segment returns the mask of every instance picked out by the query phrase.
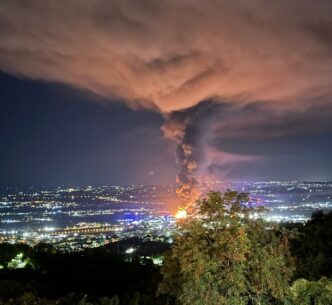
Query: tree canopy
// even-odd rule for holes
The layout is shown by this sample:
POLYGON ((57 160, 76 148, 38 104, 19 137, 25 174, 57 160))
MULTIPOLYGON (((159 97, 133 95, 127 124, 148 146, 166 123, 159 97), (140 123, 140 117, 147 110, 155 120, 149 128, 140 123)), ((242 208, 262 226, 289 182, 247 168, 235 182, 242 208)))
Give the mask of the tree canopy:
POLYGON ((294 282, 290 290, 290 298, 291 304, 298 305, 325 305, 332 304, 332 280, 325 277, 323 277, 317 281, 309 281, 305 279, 299 279, 294 282))
POLYGON ((305 278, 309 280, 318 280, 323 276, 332 277, 332 212, 325 214, 320 210, 312 215, 312 219, 304 225, 296 226, 299 234, 298 238, 292 240, 291 247, 291 252, 296 258, 296 278, 305 278))
POLYGON ((288 247, 287 231, 272 226, 268 227, 257 215, 262 210, 248 206, 249 199, 247 194, 228 191, 222 194, 218 192, 212 192, 204 199, 197 201, 186 219, 179 222, 172 249, 166 254, 162 270, 163 280, 159 287, 159 293, 164 293, 174 297, 177 304, 188 305, 223 304, 227 305, 264 304, 271 301, 283 300, 288 295, 288 282, 293 272, 292 261, 288 247))

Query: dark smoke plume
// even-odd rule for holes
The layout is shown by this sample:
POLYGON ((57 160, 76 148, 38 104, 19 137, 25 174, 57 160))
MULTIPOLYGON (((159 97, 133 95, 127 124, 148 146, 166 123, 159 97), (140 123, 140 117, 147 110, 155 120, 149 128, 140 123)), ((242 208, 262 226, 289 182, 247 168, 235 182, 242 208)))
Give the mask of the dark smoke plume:
POLYGON ((332 107, 323 103, 319 105, 311 105, 308 111, 292 111, 281 107, 277 110, 273 103, 265 102, 253 102, 247 105, 235 105, 234 103, 211 99, 200 103, 190 108, 180 111, 175 111, 169 114, 166 122, 162 127, 165 137, 175 141, 176 145, 177 159, 180 166, 180 170, 177 176, 177 194, 184 205, 191 205, 201 194, 201 185, 204 180, 213 178, 213 181, 227 178, 227 174, 235 167, 244 162, 250 162, 265 157, 250 152, 251 143, 259 143, 288 136, 299 136, 305 134, 315 134, 324 131, 332 131, 331 117, 332 113, 332 107), (228 145, 232 141, 237 143, 237 152, 228 145))
POLYGON ((209 118, 213 117, 213 112, 221 106, 211 101, 204 101, 193 107, 182 111, 173 112, 169 115, 165 124, 161 127, 165 137, 175 141, 177 145, 177 159, 180 166, 180 171, 176 178, 177 186, 177 194, 184 205, 189 205, 195 201, 199 196, 201 192, 200 189, 198 175, 201 164, 205 157, 204 147, 205 147, 206 132, 205 123, 209 122, 209 118))

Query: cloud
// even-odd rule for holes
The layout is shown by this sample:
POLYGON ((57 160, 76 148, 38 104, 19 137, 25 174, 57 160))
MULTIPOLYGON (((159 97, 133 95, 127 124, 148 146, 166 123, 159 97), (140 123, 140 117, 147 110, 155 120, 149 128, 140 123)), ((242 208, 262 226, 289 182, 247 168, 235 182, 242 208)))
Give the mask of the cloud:
POLYGON ((203 179, 217 173, 223 175, 232 171, 232 165, 257 160, 257 153, 242 148, 233 151, 227 143, 245 143, 262 142, 268 139, 307 133, 331 132, 332 102, 332 2, 328 0, 250 0, 89 0, 45 1, 4 0, 0 2, 0 69, 9 73, 42 80, 60 82, 76 87, 89 90, 110 100, 118 98, 135 108, 147 108, 161 112, 167 120, 162 129, 166 137, 176 141, 178 162, 181 168, 177 178, 179 195, 188 202, 199 195, 198 186, 203 179))
POLYGON ((242 104, 260 100, 267 100, 286 108, 303 108, 306 100, 314 101, 323 93, 331 97, 332 79, 332 53, 331 18, 332 4, 330 0, 283 0, 277 1, 255 0, 158 0, 98 0, 36 1, 11 0, 0 2, 0 70, 42 80, 61 82, 89 90, 106 97, 120 97, 133 107, 141 107, 157 109, 162 112, 174 111, 194 106, 200 101, 211 97, 242 104))
MULTIPOLYGON (((239 141, 263 141, 269 139, 277 139, 286 136, 290 136, 309 135, 332 132, 332 103, 330 103, 328 97, 328 101, 320 104, 310 101, 302 100, 307 106, 303 109, 290 109, 282 107, 277 108, 273 102, 257 102, 242 106, 235 105, 231 103, 218 103, 218 107, 210 121, 210 127, 218 137, 215 143, 222 142, 226 140, 239 141)), ((324 101, 325 97, 321 96, 318 100, 324 101)))

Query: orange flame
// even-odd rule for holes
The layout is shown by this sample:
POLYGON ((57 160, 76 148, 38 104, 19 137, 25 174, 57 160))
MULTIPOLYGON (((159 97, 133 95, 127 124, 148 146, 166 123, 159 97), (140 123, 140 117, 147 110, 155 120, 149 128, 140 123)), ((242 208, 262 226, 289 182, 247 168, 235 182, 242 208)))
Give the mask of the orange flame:
POLYGON ((174 216, 176 219, 183 219, 187 217, 187 212, 184 208, 180 208, 174 216))

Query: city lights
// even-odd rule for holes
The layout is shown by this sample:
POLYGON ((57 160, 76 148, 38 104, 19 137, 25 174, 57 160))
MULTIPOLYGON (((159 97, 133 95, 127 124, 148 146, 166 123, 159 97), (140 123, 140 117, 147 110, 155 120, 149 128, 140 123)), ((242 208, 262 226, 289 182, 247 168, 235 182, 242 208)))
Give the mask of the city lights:
MULTIPOLYGON (((160 241, 168 243, 172 242, 172 234, 176 226, 176 221, 182 221, 188 217, 186 209, 182 207, 173 213, 167 203, 167 198, 173 198, 175 191, 173 186, 158 186, 131 185, 127 186, 94 186, 72 188, 60 187, 53 189, 46 189, 30 188, 19 190, 9 188, 0 195, 0 242, 15 243, 23 243, 32 246, 42 242, 51 244, 60 251, 82 251, 87 248, 93 248, 134 237, 140 238, 147 241, 160 241)), ((269 222, 284 223, 288 222, 299 223, 306 222, 314 211, 320 210, 327 211, 332 210, 332 183, 324 182, 299 182, 271 181, 251 183, 244 182, 231 184, 217 181, 208 185, 207 190, 213 189, 223 191, 230 189, 241 190, 250 194, 249 206, 263 206, 268 209, 260 214, 254 214, 250 216, 253 220, 262 217, 269 222)), ((207 192, 202 186, 202 194, 207 192)))

